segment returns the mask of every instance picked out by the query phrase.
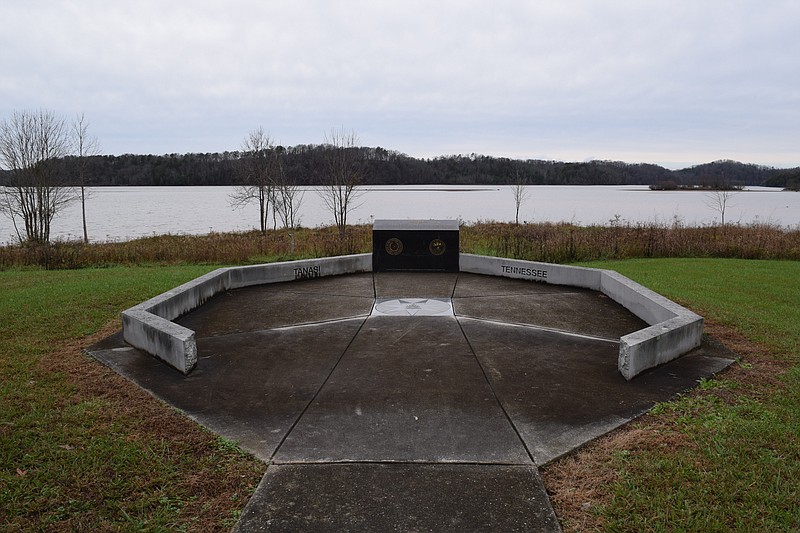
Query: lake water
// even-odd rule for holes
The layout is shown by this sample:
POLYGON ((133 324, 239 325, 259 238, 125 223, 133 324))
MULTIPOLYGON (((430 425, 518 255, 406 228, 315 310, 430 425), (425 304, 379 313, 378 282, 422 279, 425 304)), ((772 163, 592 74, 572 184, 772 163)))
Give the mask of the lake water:
MULTIPOLYGON (((157 234, 201 234, 211 232, 245 231, 258 227, 258 208, 255 204, 235 210, 229 205, 233 187, 91 187, 91 196, 87 203, 88 230, 91 241, 121 240, 157 234)), ((520 210, 520 221, 570 222, 582 225, 605 224, 619 216, 619 222, 656 222, 670 224, 676 219, 687 225, 706 225, 718 222, 719 213, 709 206, 713 193, 694 191, 651 191, 645 186, 530 186, 520 210)), ((515 207, 512 186, 376 186, 365 187, 349 217, 349 223, 370 223, 375 219, 459 219, 467 223, 483 221, 514 221, 515 207)), ((756 222, 776 224, 785 227, 800 228, 800 193, 782 191, 778 189, 754 187, 733 194, 726 209, 726 222, 745 224, 756 222)), ((333 224, 333 216, 326 210, 316 188, 305 188, 300 212, 301 225, 311 227, 333 224)), ((52 224, 52 239, 79 239, 82 235, 80 205, 76 203, 68 208, 52 224)), ((0 242, 7 243, 17 240, 12 225, 7 218, 0 216, 0 242)))

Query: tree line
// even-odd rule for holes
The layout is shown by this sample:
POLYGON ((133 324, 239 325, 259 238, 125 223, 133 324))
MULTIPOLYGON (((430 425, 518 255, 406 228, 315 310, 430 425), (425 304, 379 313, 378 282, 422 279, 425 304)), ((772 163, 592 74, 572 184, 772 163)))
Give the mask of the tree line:
MULTIPOLYGON (((303 196, 302 186, 317 186, 320 195, 333 216, 343 242, 346 238, 347 216, 363 185, 403 185, 426 184, 457 185, 513 185, 517 216, 528 185, 649 185, 653 189, 707 188, 723 192, 749 185, 775 185, 798 189, 800 168, 784 170, 729 161, 719 161, 674 172, 654 164, 631 164, 614 161, 593 161, 582 163, 514 159, 473 154, 420 159, 392 150, 360 146, 356 132, 342 128, 325 134, 324 143, 285 147, 277 144, 262 127, 252 130, 242 142, 241 150, 220 153, 151 155, 100 155, 98 141, 87 133, 89 124, 83 114, 70 121, 48 110, 16 111, 7 119, 0 121, 0 215, 10 218, 20 243, 48 244, 52 219, 69 203, 80 200, 83 219, 84 242, 89 242, 86 227, 86 188, 93 186, 234 185, 235 189, 230 198, 234 207, 256 202, 259 206, 260 228, 265 234, 270 225, 294 230, 303 196)), ((718 207, 724 223, 724 202, 718 207)))
MULTIPOLYGON (((222 156, 145 156, 135 165, 125 164, 130 158, 97 155, 100 143, 88 133, 89 123, 82 113, 71 121, 51 111, 42 109, 37 111, 14 111, 9 118, 0 121, 0 214, 11 221, 18 240, 22 244, 49 246, 51 222, 70 203, 80 201, 83 218, 84 242, 89 242, 86 227, 86 193, 88 187, 103 185, 186 185, 199 183, 187 179, 187 175, 198 176, 223 175, 215 182, 199 182, 203 184, 237 184, 230 198, 233 206, 243 206, 252 202, 258 203, 261 232, 266 233, 272 219, 272 228, 277 228, 279 219, 284 228, 292 230, 297 226, 297 216, 303 196, 299 182, 287 174, 288 162, 297 162, 290 156, 303 152, 278 146, 262 126, 252 131, 243 139, 241 151, 222 156), (120 167, 109 173, 107 163, 120 167), (110 174, 124 181, 107 180, 110 174)), ((324 150, 310 150, 310 154, 321 159, 306 167, 322 186, 319 194, 334 217, 341 241, 345 240, 348 214, 364 180, 366 165, 355 131, 339 128, 325 134, 324 150)))
MULTIPOLYGON (((613 161, 567 162, 529 159, 523 160, 474 154, 445 155, 434 158, 415 158, 399 152, 379 147, 355 147, 355 157, 360 163, 364 185, 410 185, 425 184, 458 185, 505 185, 522 183, 528 185, 651 185, 655 188, 674 188, 692 186, 719 188, 730 186, 770 186, 792 188, 800 184, 800 168, 783 169, 723 160, 674 171, 657 165, 640 163, 635 164, 613 161)), ((250 164, 251 153, 247 149, 221 152, 154 155, 123 154, 113 155, 66 156, 58 158, 54 163, 68 185, 105 186, 185 186, 243 185, 247 172, 242 171, 250 164)), ((327 165, 334 147, 327 143, 270 147, 280 156, 286 181, 299 186, 325 186, 329 177, 327 165)), ((3 171, 0 175, 0 185, 6 185, 10 175, 3 171)))

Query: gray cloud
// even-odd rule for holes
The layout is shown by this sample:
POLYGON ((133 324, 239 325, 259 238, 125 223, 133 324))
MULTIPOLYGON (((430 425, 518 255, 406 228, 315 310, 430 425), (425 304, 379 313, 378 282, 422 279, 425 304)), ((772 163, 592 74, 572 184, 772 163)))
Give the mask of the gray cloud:
POLYGON ((677 1, 453 2, 259 1, 209 2, 11 0, 0 6, 0 19, 6 21, 0 40, 0 117, 15 109, 44 107, 69 115, 85 111, 106 153, 141 152, 158 153, 236 149, 247 131, 261 124, 285 144, 321 142, 324 131, 339 124, 356 129, 365 144, 386 146, 419 156, 473 152, 510 156, 582 160, 592 157, 682 165, 724 158, 782 166, 798 166, 800 77, 795 58, 800 54, 800 38, 795 30, 800 8, 794 1, 677 1))

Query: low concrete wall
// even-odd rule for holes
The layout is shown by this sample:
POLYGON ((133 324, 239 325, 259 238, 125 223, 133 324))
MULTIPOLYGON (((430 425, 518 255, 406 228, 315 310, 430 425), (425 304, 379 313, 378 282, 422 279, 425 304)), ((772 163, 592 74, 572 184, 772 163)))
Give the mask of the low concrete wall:
POLYGON ((461 253, 460 258, 460 271, 465 272, 527 280, 560 285, 574 286, 601 291, 601 270, 595 269, 554 264, 501 258, 461 253))
POLYGON ((702 317, 657 293, 613 271, 603 271, 601 291, 631 311, 651 326, 620 338, 620 349, 618 367, 623 376, 629 380, 644 371, 674 359, 701 345, 704 323, 702 317))
POLYGON ((197 351, 194 331, 152 313, 144 309, 131 308, 122 313, 123 337, 128 343, 161 359, 184 374, 188 374, 197 363, 197 351))
POLYGON ((197 362, 197 350, 193 331, 171 321, 197 307, 219 292, 254 285, 306 279, 359 272, 370 272, 372 268, 372 254, 354 255, 218 269, 164 293, 122 312, 123 336, 126 342, 161 359, 184 374, 188 374, 197 362))
POLYGON ((372 253, 276 263, 261 264, 228 269, 228 289, 232 289, 255 285, 337 275, 360 272, 372 272, 372 253))
POLYGON ((629 381, 642 372, 679 357, 700 345, 703 332, 703 318, 689 311, 686 315, 679 316, 624 336, 620 340, 620 348, 618 362, 619 371, 629 381))
POLYGON ((619 371, 628 381, 644 371, 674 359, 701 345, 704 321, 700 316, 614 271, 472 255, 461 254, 460 271, 556 284, 581 287, 601 291, 651 326, 621 337, 618 364, 619 371))
POLYGON ((602 270, 600 290, 643 320, 652 325, 669 320, 681 314, 689 311, 674 302, 614 271, 602 270))
MULTIPOLYGON (((703 318, 689 310, 613 271, 465 254, 460 254, 460 271, 600 290, 651 326, 621 337, 618 367, 623 376, 629 380, 644 371, 674 359, 700 345, 703 331, 703 318)), ((194 332, 177 324, 173 320, 197 307, 219 292, 248 286, 360 272, 370 272, 372 268, 372 254, 355 255, 218 269, 122 312, 123 335, 126 342, 163 360, 184 374, 188 374, 197 363, 197 351, 194 332)))

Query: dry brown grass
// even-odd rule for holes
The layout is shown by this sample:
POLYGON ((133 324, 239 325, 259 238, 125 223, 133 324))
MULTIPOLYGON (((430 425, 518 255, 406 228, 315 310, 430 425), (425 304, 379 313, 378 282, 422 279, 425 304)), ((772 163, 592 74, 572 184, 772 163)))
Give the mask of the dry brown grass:
POLYGON ((624 224, 585 227, 568 224, 541 223, 520 225, 504 224, 484 224, 466 228, 462 233, 462 250, 519 259, 561 263, 614 259, 671 257, 704 257, 762 259, 800 259, 800 232, 764 224, 743 226, 738 225, 691 227, 681 225, 641 224, 632 225, 624 224))
POLYGON ((296 258, 320 257, 367 251, 371 235, 366 226, 351 227, 345 241, 340 240, 335 228, 304 229, 294 232, 294 253, 292 253, 292 235, 285 230, 270 231, 265 234, 256 231, 243 233, 212 233, 205 235, 165 235, 141 238, 129 241, 85 244, 79 241, 56 242, 46 246, 31 246, 17 245, 0 247, 0 269, 19 267, 37 266, 49 269, 67 269, 116 265, 162 264, 244 264, 296 258))
MULTIPOLYGON (((788 230, 769 225, 687 227, 682 225, 640 224, 614 224, 607 226, 580 226, 546 223, 515 225, 495 222, 463 226, 461 230, 461 250, 465 252, 555 263, 646 257, 716 257, 758 259, 800 259, 800 230, 788 230)), ((47 246, 0 246, 0 270, 34 266, 50 269, 66 269, 115 265, 146 264, 247 264, 286 259, 321 257, 371 251, 371 227, 362 225, 349 227, 345 241, 340 240, 335 227, 296 230, 293 234, 285 230, 238 233, 213 233, 205 235, 163 235, 110 243, 55 242, 47 246)))
MULTIPOLYGON (((111 407, 93 424, 112 427, 133 425, 136 429, 124 438, 146 442, 160 442, 176 464, 182 464, 182 457, 193 457, 192 467, 180 469, 182 478, 181 484, 192 497, 186 502, 180 515, 185 523, 175 524, 189 532, 228 531, 230 524, 224 518, 236 516, 258 483, 266 468, 262 462, 249 455, 220 449, 216 444, 218 437, 168 405, 155 398, 108 368, 91 359, 83 352, 83 348, 116 332, 119 328, 119 323, 115 320, 89 338, 71 341, 43 360, 47 365, 46 372, 58 372, 66 375, 75 392, 66 400, 74 404, 101 399, 111 407)), ((63 497, 91 501, 103 501, 103 484, 84 479, 76 481, 73 487, 64 487, 63 497)), ((52 531, 99 529, 105 522, 91 511, 52 525, 52 531)), ((31 528, 37 527, 37 516, 31 516, 31 528)), ((118 524, 106 524, 109 531, 117 529, 118 524)))

